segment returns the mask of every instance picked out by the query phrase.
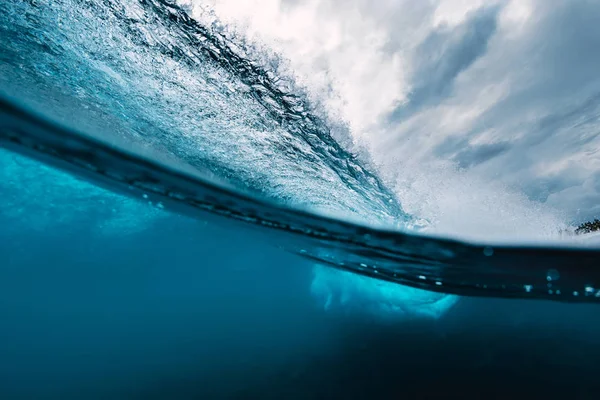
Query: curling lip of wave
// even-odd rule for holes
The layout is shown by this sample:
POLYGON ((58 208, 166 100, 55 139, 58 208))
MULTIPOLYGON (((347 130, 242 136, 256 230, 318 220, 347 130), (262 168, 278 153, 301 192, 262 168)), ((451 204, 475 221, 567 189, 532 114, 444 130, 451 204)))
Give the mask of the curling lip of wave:
MULTIPOLYGON (((4 64, 0 80, 0 90, 34 109, 43 110, 48 117, 71 127, 87 126, 86 132, 95 132, 105 140, 107 132, 115 132, 109 141, 138 143, 140 147, 154 147, 159 152, 231 182, 237 186, 289 204, 328 211, 375 223, 404 227, 415 221, 402 208, 395 196, 382 182, 334 139, 326 123, 312 112, 305 98, 292 93, 297 91, 293 84, 240 55, 247 51, 242 40, 234 43, 218 32, 218 28, 203 27, 174 3, 166 0, 131 0, 119 2, 62 0, 54 2, 41 1, 1 4, 0 35, 8 39, 0 45, 0 56, 4 64), (41 100, 56 95, 63 96, 62 102, 41 100), (23 49, 31 53, 24 56, 23 49)), ((264 60, 263 64, 274 63, 278 60, 264 60)))

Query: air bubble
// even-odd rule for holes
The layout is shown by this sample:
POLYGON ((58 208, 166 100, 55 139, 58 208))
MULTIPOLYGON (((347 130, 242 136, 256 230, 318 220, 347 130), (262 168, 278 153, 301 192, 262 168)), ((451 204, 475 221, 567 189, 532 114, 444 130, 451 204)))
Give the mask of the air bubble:
POLYGON ((594 292, 594 288, 591 286, 587 285, 585 288, 585 291, 587 294, 592 293, 594 292))
POLYGON ((143 194, 143 196, 141 196, 145 199, 148 199, 148 195, 147 194, 143 194))
POLYGON ((442 284, 442 282, 441 281, 437 281, 434 283, 438 286, 441 286, 442 284))
POLYGON ((418 278, 422 280, 426 280, 426 277, 422 275, 418 276, 418 278))
POLYGON ((532 285, 524 285, 525 291, 528 293, 530 293, 532 289, 532 285))
POLYGON ((483 250, 483 254, 488 257, 492 256, 494 253, 494 251, 492 247, 486 246, 483 250))
POLYGON ((559 279, 560 277, 559 271, 555 269, 551 269, 547 271, 547 275, 546 277, 547 281, 554 281, 559 279))
POLYGON ((577 297, 579 294, 577 291, 574 291, 573 294, 573 296, 577 297))

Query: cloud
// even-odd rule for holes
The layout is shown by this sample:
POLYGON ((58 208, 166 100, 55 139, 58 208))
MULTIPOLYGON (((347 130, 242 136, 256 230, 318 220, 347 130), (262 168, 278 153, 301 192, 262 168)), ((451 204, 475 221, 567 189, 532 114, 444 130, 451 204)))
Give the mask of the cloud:
POLYGON ((450 27, 445 24, 433 30, 417 48, 413 67, 416 72, 412 78, 413 88, 408 96, 407 103, 395 109, 390 116, 391 122, 397 122, 405 119, 411 114, 423 107, 435 105, 452 94, 455 80, 460 73, 468 69, 476 60, 484 55, 487 49, 489 40, 496 31, 499 7, 493 7, 480 9, 470 13, 465 22, 457 27, 450 27))
POLYGON ((484 144, 476 146, 468 145, 457 154, 453 159, 462 168, 469 168, 489 160, 505 152, 510 149, 510 145, 506 143, 495 143, 493 144, 484 144))
MULTIPOLYGON (((481 14, 486 16, 492 33, 490 20, 496 17, 496 28, 491 35, 478 35, 486 40, 467 44, 473 57, 461 57, 458 49, 444 53, 444 63, 453 67, 434 69, 442 72, 436 75, 423 68, 423 78, 418 76, 414 81, 417 88, 423 87, 422 81, 432 84, 435 90, 427 90, 427 101, 417 98, 419 106, 404 105, 394 112, 392 120, 382 127, 383 134, 374 140, 380 157, 415 158, 415 163, 427 164, 435 160, 453 160, 459 165, 489 180, 499 181, 537 201, 557 209, 566 214, 568 219, 575 222, 597 216, 600 193, 592 182, 600 165, 600 73, 600 52, 592 50, 600 45, 600 27, 591 16, 600 14, 600 3, 576 0, 559 4, 540 1, 530 3, 533 13, 519 31, 506 21, 507 6, 497 13, 481 14)), ((468 18, 453 30, 454 35, 469 28, 474 18, 468 18)))

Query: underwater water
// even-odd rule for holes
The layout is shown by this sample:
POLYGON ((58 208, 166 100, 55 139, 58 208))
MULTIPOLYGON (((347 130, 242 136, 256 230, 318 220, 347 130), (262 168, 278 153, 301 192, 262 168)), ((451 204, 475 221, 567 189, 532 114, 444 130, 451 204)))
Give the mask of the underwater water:
POLYGON ((431 235, 433 221, 406 211, 371 159, 349 152, 350 133, 311 103, 293 79, 278 75, 277 56, 258 57, 257 50, 240 38, 229 38, 218 23, 209 26, 198 23, 176 4, 163 0, 81 1, 10 0, 0 3, 0 146, 0 309, 3 325, 0 344, 0 392, 3 398, 302 398, 426 397, 454 393, 485 397, 547 394, 589 398, 596 392, 594 367, 600 326, 594 319, 596 304, 600 299, 597 245, 571 237, 533 238, 515 243, 464 241, 431 235), (477 380, 482 388, 465 388, 477 380))

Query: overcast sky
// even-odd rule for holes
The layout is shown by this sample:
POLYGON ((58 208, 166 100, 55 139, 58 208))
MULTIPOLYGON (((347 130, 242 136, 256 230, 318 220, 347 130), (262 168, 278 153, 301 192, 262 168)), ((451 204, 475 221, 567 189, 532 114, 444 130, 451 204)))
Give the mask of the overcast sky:
MULTIPOLYGON (((508 1, 438 0, 194 0, 197 14, 201 4, 210 4, 220 18, 289 59, 290 67, 316 98, 325 99, 331 114, 348 123, 357 144, 368 147, 386 174, 422 193, 412 199, 414 203, 423 203, 423 193, 441 186, 463 185, 445 194, 459 196, 484 184, 496 189, 480 189, 489 194, 471 199, 473 203, 489 202, 513 190, 526 198, 520 201, 519 210, 535 208, 557 209, 574 221, 600 216, 600 36, 600 0, 520 0, 508 1)), ((432 194, 431 201, 444 202, 432 194)), ((399 189, 401 195, 410 196, 407 191, 399 189)))

